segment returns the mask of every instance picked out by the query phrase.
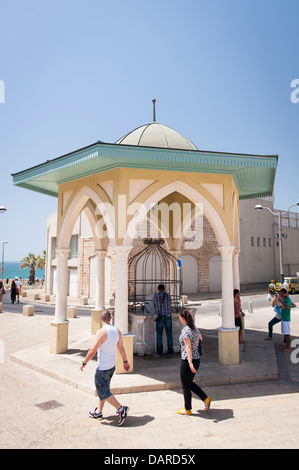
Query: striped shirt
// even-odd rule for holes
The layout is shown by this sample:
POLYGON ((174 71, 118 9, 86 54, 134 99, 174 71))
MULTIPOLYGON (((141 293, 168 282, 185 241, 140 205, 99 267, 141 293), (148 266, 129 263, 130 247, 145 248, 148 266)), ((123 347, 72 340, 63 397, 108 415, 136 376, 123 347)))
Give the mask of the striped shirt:
POLYGON ((154 295, 153 300, 155 307, 156 313, 164 316, 165 315, 171 315, 171 295, 163 291, 160 291, 160 292, 154 295))

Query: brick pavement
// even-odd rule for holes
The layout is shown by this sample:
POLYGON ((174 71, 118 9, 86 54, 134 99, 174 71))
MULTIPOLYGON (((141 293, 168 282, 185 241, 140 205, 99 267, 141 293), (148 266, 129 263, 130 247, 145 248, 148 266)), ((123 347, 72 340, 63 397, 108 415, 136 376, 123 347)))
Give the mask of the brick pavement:
MULTIPOLYGON (((12 361, 11 356, 20 352, 36 349, 49 341, 49 324, 52 317, 48 315, 36 315, 29 317, 5 312, 0 315, 0 338, 5 344, 5 362, 0 364, 0 448, 5 449, 56 449, 60 448, 79 449, 170 449, 176 450, 187 449, 270 448, 299 448, 299 437, 297 427, 299 412, 299 365, 291 362, 289 353, 282 353, 279 349, 279 325, 275 327, 274 343, 279 376, 279 380, 269 380, 223 385, 208 385, 204 387, 213 400, 210 412, 205 415, 201 401, 193 398, 193 416, 177 416, 175 410, 183 406, 181 389, 142 392, 118 395, 119 400, 130 407, 130 413, 124 426, 119 429, 113 407, 106 403, 104 410, 105 419, 100 422, 88 418, 88 411, 96 406, 98 400, 91 394, 70 386, 58 380, 12 361), (43 409, 36 405, 54 401, 61 406, 43 409)), ((246 315, 247 342, 248 350, 253 331, 256 345, 255 351, 261 355, 265 352, 263 339, 267 323, 272 317, 272 310, 266 307, 246 315), (260 340, 260 349, 256 341, 258 336, 260 340)), ((87 320, 82 317, 70 321, 70 335, 74 340, 90 335, 87 320)), ((218 313, 200 314, 199 325, 201 329, 212 330, 219 325, 218 313)), ((299 323, 295 309, 292 318, 292 337, 299 337, 299 323)), ((31 360, 38 363, 38 355, 31 360)), ((205 366, 202 359, 202 371, 205 366)))

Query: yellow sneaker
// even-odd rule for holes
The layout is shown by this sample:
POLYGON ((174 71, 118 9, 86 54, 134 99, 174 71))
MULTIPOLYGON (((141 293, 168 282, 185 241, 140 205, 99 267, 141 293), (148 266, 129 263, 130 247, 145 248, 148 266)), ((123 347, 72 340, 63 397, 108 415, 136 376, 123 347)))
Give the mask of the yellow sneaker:
POLYGON ((205 406, 205 410, 203 411, 208 412, 210 408, 211 398, 209 397, 207 397, 204 401, 205 406))
POLYGON ((192 414, 191 410, 187 410, 184 408, 182 409, 180 409, 176 411, 177 414, 184 415, 190 415, 192 414))

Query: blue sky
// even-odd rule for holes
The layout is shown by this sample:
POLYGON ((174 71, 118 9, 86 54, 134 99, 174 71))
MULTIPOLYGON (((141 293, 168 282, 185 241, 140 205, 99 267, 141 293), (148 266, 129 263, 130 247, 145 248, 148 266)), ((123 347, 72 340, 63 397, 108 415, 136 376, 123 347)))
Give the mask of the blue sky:
POLYGON ((62 0, 56 1, 1 1, 0 24, 0 79, 5 83, 5 102, 0 104, 0 205, 7 207, 7 212, 0 215, 0 247, 6 239, 5 260, 19 260, 29 252, 40 253, 46 247, 46 218, 57 209, 57 199, 12 186, 12 174, 100 140, 112 143, 129 131, 152 120, 152 99, 157 98, 156 111, 157 122, 170 126, 188 138, 201 150, 280 155, 275 184, 275 206, 282 209, 299 200, 298 182, 299 166, 299 104, 291 101, 291 81, 299 78, 299 4, 298 0, 150 0, 108 0, 62 0))

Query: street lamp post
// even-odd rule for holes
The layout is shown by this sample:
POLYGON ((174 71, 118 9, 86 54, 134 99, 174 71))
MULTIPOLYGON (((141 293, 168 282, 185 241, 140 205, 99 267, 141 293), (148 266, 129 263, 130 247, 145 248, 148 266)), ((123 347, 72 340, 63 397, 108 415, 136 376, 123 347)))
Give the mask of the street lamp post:
POLYGON ((258 205, 255 206, 255 210, 259 212, 264 209, 267 209, 272 214, 276 216, 278 216, 278 230, 279 248, 279 252, 280 270, 281 282, 283 282, 283 275, 284 277, 283 269, 282 248, 282 237, 283 239, 282 233, 281 218, 281 214, 285 214, 288 213, 291 208, 295 206, 299 206, 299 200, 298 202, 291 205, 289 207, 286 211, 282 212, 281 211, 275 212, 273 212, 270 208, 266 206, 258 205))
MULTIPOLYGON (((6 241, 4 241, 3 244, 2 256, 2 260, 1 275, 2 283, 3 285, 3 281, 4 265, 4 244, 8 242, 6 241)), ((1 206, 0 207, 0 213, 5 213, 7 209, 5 208, 7 207, 1 206)))

